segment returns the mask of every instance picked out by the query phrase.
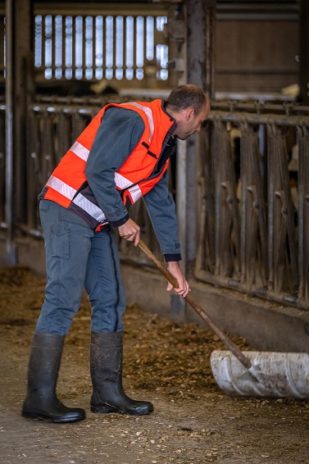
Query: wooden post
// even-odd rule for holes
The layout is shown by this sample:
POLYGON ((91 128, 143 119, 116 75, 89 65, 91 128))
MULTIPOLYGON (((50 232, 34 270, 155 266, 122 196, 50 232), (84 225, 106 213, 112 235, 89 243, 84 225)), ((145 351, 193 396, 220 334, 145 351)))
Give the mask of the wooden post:
MULTIPOLYGON (((173 45, 174 68, 177 79, 177 84, 192 83, 201 86, 212 98, 214 90, 213 82, 214 68, 213 40, 214 34, 215 0, 185 0, 184 5, 179 5, 172 23, 171 34, 173 45)), ((185 273, 189 278, 196 255, 197 241, 196 221, 197 207, 196 194, 198 137, 192 137, 187 141, 179 141, 177 153, 177 208, 181 241, 182 242, 183 268, 185 273)), ((172 311, 176 314, 185 316, 185 306, 183 301, 175 295, 172 300, 172 311)))
POLYGON ((301 0, 300 5, 300 44, 299 43, 300 63, 299 74, 300 80, 300 94, 301 102, 308 106, 309 102, 309 4, 307 0, 301 0))
POLYGON ((13 94, 13 135, 14 157, 14 223, 21 223, 25 221, 27 216, 26 206, 27 172, 27 138, 28 116, 28 107, 33 95, 33 44, 33 39, 32 35, 33 23, 32 0, 14 0, 13 5, 13 28, 12 32, 14 53, 13 55, 11 83, 7 83, 12 86, 13 94))
POLYGON ((5 221, 7 228, 6 253, 5 261, 11 265, 16 264, 15 241, 14 243, 15 233, 14 225, 18 222, 22 222, 26 215, 26 195, 27 119, 28 104, 31 94, 29 85, 31 81, 29 77, 32 67, 32 20, 32 0, 6 0, 6 80, 5 84, 6 120, 6 151, 5 155, 6 165, 5 180, 6 184, 5 191, 6 202, 5 207, 5 221))
MULTIPOLYGON (((214 92, 213 80, 214 56, 213 32, 216 0, 186 0, 187 14, 187 82, 199 85, 211 97, 214 92)), ((186 255, 187 264, 193 263, 196 256, 197 241, 196 220, 197 205, 196 198, 197 175, 198 137, 192 138, 187 142, 186 165, 186 255)))

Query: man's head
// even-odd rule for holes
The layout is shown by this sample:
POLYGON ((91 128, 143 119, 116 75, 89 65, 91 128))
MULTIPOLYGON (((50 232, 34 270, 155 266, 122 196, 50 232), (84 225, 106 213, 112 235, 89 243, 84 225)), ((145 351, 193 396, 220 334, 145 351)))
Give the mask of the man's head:
POLYGON ((177 125, 174 134, 181 139, 185 139, 194 133, 199 131, 202 123, 206 120, 210 110, 210 104, 208 99, 200 87, 192 84, 185 85, 182 85, 174 89, 170 94, 167 100, 166 110, 175 120, 177 125))

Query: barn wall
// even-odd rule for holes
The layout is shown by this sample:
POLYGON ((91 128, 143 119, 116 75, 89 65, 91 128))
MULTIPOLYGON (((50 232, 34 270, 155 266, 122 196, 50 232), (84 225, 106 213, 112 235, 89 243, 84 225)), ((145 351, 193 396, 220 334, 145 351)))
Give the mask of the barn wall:
POLYGON ((274 92, 278 93, 284 87, 298 82, 298 64, 297 60, 298 50, 298 22, 291 20, 272 21, 268 20, 218 20, 216 24, 216 73, 215 80, 217 92, 264 92, 269 93, 274 92))

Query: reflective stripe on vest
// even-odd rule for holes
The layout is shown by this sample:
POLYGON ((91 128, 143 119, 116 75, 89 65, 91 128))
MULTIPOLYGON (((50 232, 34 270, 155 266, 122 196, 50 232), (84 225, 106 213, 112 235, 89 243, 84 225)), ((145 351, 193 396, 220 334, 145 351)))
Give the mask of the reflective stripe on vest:
MULTIPOLYGON (((46 185, 47 186, 52 188, 59 193, 69 199, 75 204, 88 213, 88 214, 99 222, 103 222, 106 218, 104 212, 97 206, 80 193, 76 195, 77 190, 71 187, 67 184, 54 176, 50 176, 50 177, 46 185)), ((121 189, 126 188, 133 183, 127 179, 123 176, 118 173, 115 173, 115 185, 121 189)), ((132 204, 139 200, 142 196, 142 192, 138 185, 135 185, 127 189, 129 192, 132 199, 132 204)))
POLYGON ((62 195, 70 200, 72 200, 77 191, 64 182, 58 178, 52 175, 51 175, 46 184, 46 186, 50 187, 61 194, 62 195))
POLYGON ((97 206, 86 198, 86 197, 79 193, 73 200, 74 205, 75 204, 85 211, 91 216, 99 222, 102 223, 106 220, 106 217, 103 211, 97 206))
POLYGON ((115 172, 115 178, 114 176, 116 186, 121 190, 126 189, 134 184, 134 183, 122 175, 117 172, 115 172))
POLYGON ((134 203, 139 200, 142 196, 142 192, 139 186, 137 185, 131 186, 128 190, 132 199, 132 203, 134 203))
POLYGON ((89 154, 89 150, 80 143, 77 140, 72 146, 70 149, 74 154, 86 162, 88 158, 89 154))
POLYGON ((128 102, 128 104, 136 107, 143 111, 144 111, 145 114, 148 120, 149 126, 149 140, 151 141, 153 136, 154 130, 154 126, 153 115, 151 109, 148 107, 146 107, 136 102, 128 102))
POLYGON ((91 216, 99 222, 103 222, 106 218, 104 212, 97 206, 81 194, 77 194, 77 190, 71 187, 61 180, 54 176, 50 176, 50 177, 46 185, 52 188, 59 193, 69 199, 75 204, 85 211, 91 216), (74 199, 74 194, 76 196, 74 199))

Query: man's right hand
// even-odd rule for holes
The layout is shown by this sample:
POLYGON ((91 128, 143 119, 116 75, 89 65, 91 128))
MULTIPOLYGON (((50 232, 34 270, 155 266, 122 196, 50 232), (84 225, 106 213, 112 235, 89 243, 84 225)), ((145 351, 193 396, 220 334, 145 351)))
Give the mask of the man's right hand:
POLYGON ((134 242, 134 246, 137 246, 140 240, 140 226, 133 221, 132 219, 127 219, 129 220, 122 225, 118 227, 118 230, 120 237, 132 242, 134 242))

